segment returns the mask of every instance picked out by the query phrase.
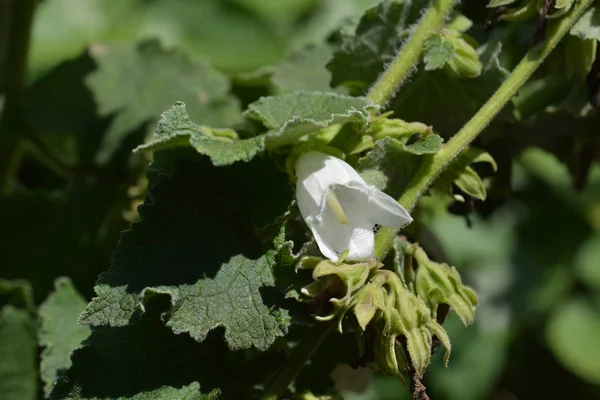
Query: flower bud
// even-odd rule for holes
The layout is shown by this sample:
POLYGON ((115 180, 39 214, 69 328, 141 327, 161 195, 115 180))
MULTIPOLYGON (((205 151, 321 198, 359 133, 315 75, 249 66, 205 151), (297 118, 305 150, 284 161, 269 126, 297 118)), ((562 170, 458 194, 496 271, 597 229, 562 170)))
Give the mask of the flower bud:
POLYGON ((565 54, 567 74, 570 77, 576 74, 579 79, 584 80, 590 71, 596 55, 597 41, 592 39, 583 40, 575 36, 569 35, 565 39, 565 54))
POLYGON ((373 319, 376 315, 378 311, 383 310, 385 306, 385 293, 383 288, 374 284, 369 283, 362 289, 353 301, 353 311, 359 324, 363 331, 365 331, 367 326, 373 319))
POLYGON ((483 67, 476 51, 462 36, 467 36, 465 35, 460 36, 451 34, 446 37, 455 45, 455 50, 453 56, 445 65, 446 70, 462 78, 476 78, 481 74, 483 67))
POLYGON ((457 314, 465 326, 472 324, 474 317, 475 309, 478 302, 477 296, 473 290, 462 283, 460 275, 456 269, 445 264, 436 263, 430 260, 421 248, 417 248, 415 252, 415 257, 419 263, 419 267, 417 271, 415 289, 420 298, 424 300, 431 310, 433 318, 436 318, 437 309, 439 304, 448 304, 457 314))

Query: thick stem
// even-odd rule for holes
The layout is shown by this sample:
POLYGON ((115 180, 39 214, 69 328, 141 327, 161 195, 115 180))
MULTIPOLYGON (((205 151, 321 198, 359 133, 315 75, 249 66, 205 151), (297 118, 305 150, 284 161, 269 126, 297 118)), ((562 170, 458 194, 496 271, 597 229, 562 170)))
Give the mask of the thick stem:
POLYGON ((282 394, 296 377, 302 368, 335 325, 332 322, 327 324, 318 324, 314 326, 293 350, 286 362, 283 368, 274 378, 265 389, 265 390, 260 400, 278 400, 282 394))
POLYGON ((442 27, 445 19, 454 5, 455 0, 434 0, 419 22, 416 28, 389 66, 381 75, 369 91, 367 97, 380 106, 385 106, 390 100, 408 77, 412 71, 414 66, 418 63, 422 55, 425 41, 433 34, 439 31, 442 27))
MULTIPOLYGON (((509 76, 493 95, 483 106, 443 148, 433 156, 424 157, 421 166, 403 194, 397 201, 408 210, 414 209, 418 200, 422 196, 437 177, 478 135, 504 107, 556 46, 572 26, 591 5, 594 0, 581 0, 567 16, 548 24, 546 41, 537 45, 529 51, 509 76)), ((375 253, 378 259, 382 259, 392 247, 394 238, 398 232, 397 229, 383 228, 377 234, 375 244, 375 253)))
POLYGON ((25 83, 25 79, 32 22, 37 0, 9 0, 8 39, 6 58, 7 65, 3 68, 4 74, 2 78, 5 99, 0 124, 0 192, 6 190, 7 185, 14 174, 18 164, 22 139, 18 127, 19 114, 18 99, 25 83))

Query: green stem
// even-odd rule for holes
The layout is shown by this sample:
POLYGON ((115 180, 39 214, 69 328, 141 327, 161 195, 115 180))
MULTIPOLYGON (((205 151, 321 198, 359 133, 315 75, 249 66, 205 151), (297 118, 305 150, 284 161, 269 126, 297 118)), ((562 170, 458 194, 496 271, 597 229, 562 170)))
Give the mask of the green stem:
POLYGON ((5 191, 18 166, 22 141, 19 126, 19 108, 18 99, 25 84, 27 61, 33 17, 37 0, 17 0, 9 2, 8 10, 10 14, 8 21, 9 25, 8 32, 8 47, 6 59, 7 64, 3 70, 4 76, 0 80, 3 84, 5 99, 0 124, 0 192, 5 191))
POLYGON ((297 376, 302 368, 335 325, 332 322, 327 324, 318 324, 311 328, 307 334, 293 350, 291 354, 288 358, 283 368, 274 378, 265 389, 265 390, 260 400, 277 400, 280 396, 297 376))
POLYGON ((414 32, 408 39, 387 69, 384 71, 369 91, 367 97, 380 106, 385 106, 391 99, 413 70, 413 66, 418 63, 423 52, 425 41, 434 33, 438 32, 442 27, 445 19, 454 5, 455 0, 434 0, 419 22, 414 32))
MULTIPOLYGON (((568 15, 556 21, 549 23, 546 32, 546 40, 530 50, 516 67, 510 75, 485 104, 441 150, 432 156, 425 157, 419 169, 398 202, 408 210, 414 209, 418 200, 427 190, 432 183, 448 166, 477 136, 503 108, 542 63, 573 25, 590 6, 594 0, 581 0, 568 15)), ((375 253, 378 259, 383 259, 393 244, 393 240, 399 229, 383 228, 377 234, 375 242, 375 253)))

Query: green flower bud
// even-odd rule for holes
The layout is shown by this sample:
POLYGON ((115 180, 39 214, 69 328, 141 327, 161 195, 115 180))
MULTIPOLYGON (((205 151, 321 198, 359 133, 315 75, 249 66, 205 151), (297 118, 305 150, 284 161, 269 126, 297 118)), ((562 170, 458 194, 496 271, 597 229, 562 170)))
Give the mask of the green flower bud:
POLYGON ((464 39, 469 37, 465 35, 460 36, 452 34, 448 34, 447 39, 454 44, 455 50, 451 59, 445 64, 444 68, 457 76, 463 78, 473 78, 477 77, 481 74, 483 67, 480 61, 477 53, 473 46, 466 40, 464 39))
POLYGON ((567 74, 568 78, 576 74, 583 81, 591 69, 593 63, 596 56, 597 41, 592 39, 583 40, 575 36, 569 35, 565 38, 565 55, 567 74))
POLYGON ((431 312, 425 303, 413 293, 403 287, 398 279, 396 284, 392 285, 393 289, 387 297, 387 303, 384 311, 385 319, 385 327, 382 333, 386 336, 393 336, 402 335, 406 338, 407 348, 413 369, 419 376, 423 375, 430 362, 433 334, 438 337, 446 349, 445 362, 447 363, 450 353, 451 347, 449 339, 445 331, 431 316, 431 312))
MULTIPOLYGON (((301 293, 319 303, 330 302, 333 306, 333 310, 327 315, 314 317, 320 321, 328 321, 338 317, 339 321, 338 330, 343 331, 341 326, 343 315, 354 305, 361 304, 371 298, 368 292, 364 292, 365 285, 372 272, 380 267, 379 263, 375 260, 351 264, 346 264, 322 259, 317 265, 313 267, 315 260, 311 256, 301 260, 296 268, 313 268, 313 277, 315 281, 301 289, 301 293)), ((363 320, 368 315, 364 314, 363 320)), ((368 290, 374 290, 370 286, 368 290)))
POLYGON ((356 295, 352 302, 353 311, 359 324, 363 331, 365 331, 367 326, 373 319, 376 315, 378 311, 383 310, 385 306, 385 292, 383 288, 372 283, 369 283, 356 295))
POLYGON ((380 371, 387 375, 396 377, 402 380, 406 385, 406 381, 402 372, 407 370, 401 346, 396 342, 397 335, 385 335, 378 332, 374 345, 375 364, 380 371))
POLYGON ((427 304, 431 310, 432 318, 436 318, 437 309, 439 304, 448 304, 457 314, 465 326, 472 324, 474 317, 475 310, 478 300, 474 291, 470 288, 462 284, 460 275, 456 269, 445 264, 436 263, 430 260, 421 248, 417 248, 414 255, 419 265, 416 276, 416 281, 415 288, 417 293, 427 304))
POLYGON ((334 275, 338 277, 344 285, 346 289, 345 296, 341 299, 347 305, 352 295, 365 284, 372 270, 378 268, 379 264, 376 260, 351 264, 339 264, 328 260, 324 260, 319 263, 313 271, 313 279, 317 280, 322 277, 332 275, 334 275))

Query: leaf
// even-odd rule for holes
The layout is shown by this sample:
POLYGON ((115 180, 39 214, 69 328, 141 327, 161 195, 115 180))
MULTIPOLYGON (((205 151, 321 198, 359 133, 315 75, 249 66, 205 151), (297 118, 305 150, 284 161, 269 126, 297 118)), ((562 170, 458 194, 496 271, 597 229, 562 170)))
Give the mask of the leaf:
POLYGON ((575 263, 576 271, 584 283, 589 286, 594 288, 598 291, 600 291, 600 268, 598 268, 600 257, 600 235, 593 235, 584 243, 580 247, 575 257, 575 263))
MULTIPOLYGON (((159 314, 163 308, 163 298, 157 297, 149 304, 148 312, 140 321, 125 327, 101 327, 95 328, 83 347, 75 351, 71 357, 72 366, 60 376, 50 396, 52 400, 65 399, 81 400, 88 399, 174 400, 182 399, 207 400, 220 398, 220 387, 237 395, 228 398, 250 398, 242 394, 261 371, 250 371, 246 374, 240 374, 240 368, 246 365, 243 355, 228 356, 226 345, 215 333, 205 343, 199 344, 186 335, 175 335, 159 321, 159 314)), ((262 359, 256 358, 257 365, 262 359)), ((270 372, 270 367, 264 369, 270 372)))
POLYGON ((378 107, 368 98, 345 96, 333 93, 298 91, 283 95, 264 97, 249 105, 244 114, 248 117, 258 120, 271 130, 265 138, 267 147, 272 148, 295 142, 301 137, 307 134, 338 123, 356 122, 366 124, 370 117, 370 111, 378 107))
MULTIPOLYGON (((391 102, 390 107, 397 117, 409 121, 418 121, 432 126, 435 132, 446 138, 451 137, 471 118, 496 90, 503 81, 507 73, 498 63, 498 58, 501 48, 500 43, 492 43, 479 48, 478 53, 483 66, 483 71, 479 77, 470 79, 461 79, 443 70, 428 71, 420 70, 413 76, 412 80, 405 85, 391 102)), ((502 127, 501 122, 511 118, 510 106, 507 106, 484 131, 487 136, 496 134, 502 127)))
POLYGON ((271 80, 280 93, 284 93, 301 90, 316 91, 331 91, 330 86, 331 74, 325 68, 326 63, 331 59, 332 53, 331 45, 321 44, 303 49, 293 54, 285 61, 275 67, 271 80))
POLYGON ((31 313, 35 313, 36 307, 31 284, 25 280, 6 280, 0 278, 0 304, 10 304, 26 310, 31 313))
POLYGON ((260 136, 242 140, 229 140, 209 135, 209 130, 192 122, 188 114, 184 103, 176 102, 171 109, 163 113, 157 127, 154 141, 137 147, 134 151, 153 151, 180 146, 191 146, 199 153, 209 156, 215 166, 229 165, 237 161, 248 161, 264 149, 264 137, 260 136))
POLYGON ((84 140, 86 146, 95 145, 96 140, 88 142, 89 138, 86 134, 99 137, 105 127, 96 114, 96 106, 91 92, 83 83, 84 78, 96 68, 95 63, 88 54, 82 53, 77 57, 62 63, 27 87, 23 94, 23 111, 27 120, 35 134, 35 138, 41 142, 48 148, 66 165, 73 166, 78 162, 85 162, 85 152, 81 151, 84 140), (47 101, 50 97, 54 101, 47 101), (61 93, 60 97, 55 95, 61 93))
POLYGON ((69 278, 63 278, 55 280, 55 290, 40 307, 39 312, 41 327, 38 340, 40 346, 45 348, 41 355, 40 371, 44 386, 44 393, 48 397, 59 373, 67 369, 71 366, 70 356, 73 351, 80 347, 82 341, 88 337, 91 332, 90 328, 76 324, 80 313, 85 309, 86 301, 75 289, 69 278))
POLYGON ((596 339, 600 333, 600 316, 597 306, 581 298, 577 298, 565 303, 559 308, 554 311, 549 320, 546 330, 548 344, 557 359, 561 362, 571 371, 589 382, 596 384, 600 384, 600 345, 596 339))
POLYGON ((497 7, 508 5, 517 1, 518 0, 490 0, 487 6, 488 8, 492 8, 497 7))
POLYGON ((583 40, 587 39, 600 40, 600 7, 591 7, 587 12, 583 14, 580 18, 573 26, 570 31, 570 34, 578 37, 583 40))
POLYGON ((11 305, 6 305, 0 311, 0 392, 3 400, 35 400, 37 396, 37 349, 35 323, 27 311, 19 309, 11 305))
POLYGON ((451 195, 452 191, 449 185, 454 184, 465 193, 479 200, 485 200, 487 193, 485 186, 481 178, 475 170, 470 165, 484 162, 490 164, 495 171, 497 168, 495 161, 487 152, 477 148, 470 147, 460 154, 441 175, 434 185, 438 189, 451 195))
POLYGON ((288 260, 284 255, 290 252, 289 243, 281 244, 275 249, 266 251, 256 236, 256 229, 272 223, 286 211, 291 201, 291 192, 285 175, 268 159, 257 158, 248 163, 216 168, 208 160, 189 148, 158 151, 148 174, 150 183, 145 203, 139 209, 141 220, 123 234, 108 272, 102 274, 95 289, 97 294, 80 318, 81 323, 94 326, 123 326, 133 322, 144 309, 146 301, 159 293, 170 295, 172 309, 163 319, 176 334, 186 332, 198 341, 204 340, 209 331, 220 326, 225 328, 225 339, 232 349, 256 347, 264 351, 279 337, 285 334, 290 323, 288 312, 283 306, 283 296, 275 287, 274 270, 292 268, 288 263, 280 265, 279 260, 288 260))
POLYGON ((420 18, 420 13, 429 3, 425 1, 420 0, 406 2, 383 1, 376 6, 367 10, 360 20, 354 33, 342 31, 342 41, 339 50, 335 52, 333 58, 327 65, 332 74, 332 87, 343 85, 351 89, 351 94, 360 94, 377 79, 386 64, 390 62, 399 50, 403 42, 409 35, 408 27, 420 18))
POLYGON ((375 186, 381 190, 385 190, 390 195, 395 198, 399 197, 406 187, 416 172, 420 164, 420 159, 416 154, 406 151, 404 146, 398 141, 389 137, 377 141, 373 149, 368 152, 365 157, 360 159, 358 165, 358 170, 362 177, 370 184, 375 186))
POLYGON ((452 59, 455 51, 455 46, 450 40, 446 40, 441 34, 433 34, 425 43, 425 50, 424 54, 425 70, 434 70, 442 68, 446 63, 452 59))
POLYGON ((175 51, 164 51, 156 41, 142 43, 135 47, 128 45, 105 46, 97 45, 92 48, 92 56, 98 65, 98 70, 87 77, 86 83, 94 94, 100 115, 105 116, 116 114, 104 139, 102 149, 97 156, 100 161, 106 160, 118 146, 125 136, 142 125, 155 119, 159 114, 176 101, 184 101, 192 118, 207 125, 225 127, 231 126, 239 121, 239 103, 229 94, 230 84, 226 76, 202 64, 192 62, 182 53, 175 51))
POLYGON ((91 44, 100 43, 111 45, 144 38, 156 38, 170 48, 178 48, 195 59, 207 61, 216 68, 234 73, 254 70, 260 66, 277 63, 284 55, 285 33, 274 22, 266 21, 236 4, 217 0, 192 1, 186 0, 126 0, 115 2, 108 2, 101 0, 90 0, 83 2, 76 0, 47 0, 39 6, 33 31, 31 63, 35 71, 47 68, 75 56, 91 44))
POLYGON ((431 134, 419 138, 418 140, 411 144, 407 144, 403 143, 402 146, 404 150, 410 153, 418 155, 428 154, 432 154, 438 151, 441 147, 443 143, 443 138, 436 134, 431 134))

